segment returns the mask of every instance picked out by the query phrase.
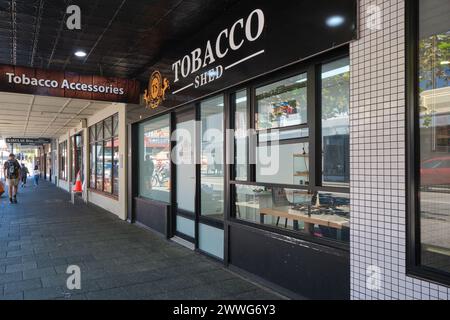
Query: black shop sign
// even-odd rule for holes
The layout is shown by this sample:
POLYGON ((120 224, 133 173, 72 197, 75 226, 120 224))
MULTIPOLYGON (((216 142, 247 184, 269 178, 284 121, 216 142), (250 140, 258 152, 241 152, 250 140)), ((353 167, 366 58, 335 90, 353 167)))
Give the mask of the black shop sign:
MULTIPOLYGON (((357 38, 357 0, 338 0, 291 1, 255 0, 238 2, 233 8, 226 11, 209 25, 205 25, 200 32, 173 46, 162 54, 163 58, 149 69, 149 74, 158 71, 162 76, 161 82, 168 79, 168 89, 160 94, 164 96, 159 108, 171 108, 222 90, 267 73, 347 43, 357 38)), ((148 93, 152 89, 150 85, 148 93)))

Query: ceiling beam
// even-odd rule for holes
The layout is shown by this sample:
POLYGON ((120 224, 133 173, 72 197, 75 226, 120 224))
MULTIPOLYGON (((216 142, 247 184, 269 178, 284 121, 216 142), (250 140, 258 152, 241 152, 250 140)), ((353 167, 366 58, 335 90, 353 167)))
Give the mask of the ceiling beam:
POLYGON ((147 37, 150 32, 151 31, 155 28, 166 18, 176 10, 184 1, 185 0, 180 0, 171 8, 151 26, 146 31, 144 36, 139 37, 127 51, 127 54, 109 67, 109 69, 113 69, 116 66, 120 64, 123 60, 127 59, 133 54, 136 52, 136 46, 142 43, 144 38, 147 37))
POLYGON ((114 14, 101 34, 97 39, 93 46, 92 46, 90 50, 83 61, 83 63, 87 63, 86 62, 92 53, 103 38, 106 33, 109 29, 119 13, 123 6, 126 2, 128 0, 122 0, 122 1, 116 10, 114 14))
POLYGON ((31 114, 34 104, 36 96, 34 95, 32 95, 30 100, 30 104, 28 110, 28 112, 26 120, 23 131, 23 138, 24 136, 25 138, 26 134, 30 120, 31 114))
POLYGON ((35 21, 35 28, 33 43, 32 48, 32 52, 30 60, 30 66, 33 67, 34 65, 34 61, 37 50, 39 37, 40 30, 42 17, 44 4, 45 0, 40 0, 37 9, 37 13, 35 21))
POLYGON ((17 61, 17 7, 16 0, 12 0, 10 9, 11 13, 12 36, 11 60, 12 65, 16 65, 17 61))
POLYGON ((62 129, 66 128, 67 125, 77 117, 83 113, 84 111, 92 105, 92 102, 90 101, 75 115, 64 123, 54 134, 59 133, 62 129))
POLYGON ((49 124, 46 129, 45 129, 41 135, 41 137, 45 137, 44 135, 46 134, 48 130, 56 120, 61 113, 65 110, 72 100, 72 98, 69 98, 63 105, 59 110, 57 114, 55 115, 53 119, 49 124))
POLYGON ((61 36, 62 31, 64 27, 66 20, 67 13, 66 12, 66 8, 70 5, 71 1, 70 0, 66 0, 65 5, 63 9, 63 15, 58 31, 57 36, 54 43, 47 65, 47 68, 49 68, 52 62, 56 49, 58 43, 61 36))

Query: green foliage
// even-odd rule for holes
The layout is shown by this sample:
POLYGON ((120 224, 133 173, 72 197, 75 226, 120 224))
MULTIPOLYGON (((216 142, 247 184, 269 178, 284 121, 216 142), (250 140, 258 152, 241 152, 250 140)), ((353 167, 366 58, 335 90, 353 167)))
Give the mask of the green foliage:
POLYGON ((349 110, 349 94, 350 72, 341 74, 323 80, 322 89, 322 119, 325 120, 337 117, 338 116, 348 114, 349 110))

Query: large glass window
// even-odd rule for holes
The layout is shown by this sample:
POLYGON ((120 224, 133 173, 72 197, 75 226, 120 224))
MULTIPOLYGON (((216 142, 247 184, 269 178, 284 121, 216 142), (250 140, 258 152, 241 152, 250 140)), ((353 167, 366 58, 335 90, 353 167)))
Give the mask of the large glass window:
POLYGON ((269 144, 260 144, 257 148, 256 181, 262 183, 269 183, 289 185, 309 186, 309 144, 305 142, 303 143, 286 143, 273 145, 269 144))
POLYGON ((349 64, 349 58, 345 58, 323 65, 322 68, 322 107, 321 111, 322 125, 322 181, 323 185, 332 186, 337 186, 348 185, 350 180, 350 173, 349 114, 350 71, 349 64))
POLYGON ((418 148, 420 156, 416 158, 419 179, 418 192, 418 210, 421 218, 418 222, 420 226, 420 245, 417 249, 420 257, 420 264, 428 269, 440 271, 450 276, 450 131, 450 19, 450 3, 446 0, 420 0, 419 5, 418 84, 418 100, 416 106, 416 126, 419 131, 418 140, 413 143, 418 148))
POLYGON ((307 77, 305 73, 255 89, 257 114, 255 124, 257 131, 256 166, 256 181, 262 183, 272 183, 290 185, 300 185, 304 186, 309 184, 309 173, 308 146, 307 139, 309 135, 307 124, 307 77))
POLYGON ((79 172, 80 173, 80 177, 83 182, 84 177, 83 176, 84 172, 83 171, 83 137, 81 134, 77 134, 72 137, 72 162, 71 179, 74 183, 76 179, 79 172))
POLYGON ((313 238, 349 243, 350 214, 349 179, 349 104, 350 97, 349 86, 349 59, 346 57, 322 64, 316 62, 307 68, 308 71, 286 79, 236 92, 230 96, 234 105, 233 116, 235 133, 234 146, 234 178, 231 192, 234 202, 232 206, 232 214, 236 219, 255 224, 265 228, 277 229, 313 238), (247 92, 251 92, 255 95, 251 103, 247 102, 247 92))
POLYGON ((234 136, 235 142, 235 179, 245 181, 248 177, 248 158, 249 130, 249 114, 248 107, 247 90, 242 90, 233 95, 233 101, 235 109, 235 132, 234 136))
POLYGON ((235 185, 235 210, 237 218, 259 224, 291 230, 315 237, 331 239, 341 241, 349 241, 349 217, 350 203, 348 194, 337 194, 329 192, 317 192, 312 194, 304 190, 289 189, 278 187, 235 185))
POLYGON ((170 161, 170 115, 165 115, 139 124, 139 196, 150 199, 170 203, 170 184, 171 180, 170 161))
POLYGON ((307 81, 307 74, 302 74, 297 76, 267 85, 256 89, 257 118, 256 129, 260 130, 267 129, 273 129, 303 124, 307 123, 307 105, 306 99, 307 89, 306 85, 307 81))
POLYGON ((59 172, 60 177, 58 177, 62 180, 67 181, 68 176, 67 169, 67 141, 65 141, 59 144, 59 168, 60 174, 59 172))
POLYGON ((112 154, 112 165, 113 173, 112 171, 113 179, 113 194, 117 196, 118 196, 119 192, 119 137, 119 118, 118 114, 117 114, 112 117, 113 122, 112 139, 113 139, 112 154))
POLYGON ((118 150, 119 146, 118 127, 118 115, 116 114, 94 125, 89 128, 90 154, 90 188, 99 191, 117 196, 118 196, 119 192, 118 176, 119 172, 119 159, 118 150))
POLYGON ((224 215, 224 139, 224 104, 223 97, 219 96, 202 102, 200 106, 201 126, 201 212, 202 215, 217 219, 223 219, 224 215))
POLYGON ((108 193, 112 193, 112 173, 113 165, 112 167, 113 154, 113 150, 112 127, 112 118, 109 118, 104 121, 104 138, 103 142, 104 160, 104 187, 103 191, 108 193))
POLYGON ((96 127, 92 125, 89 129, 89 157, 90 161, 89 172, 90 179, 89 182, 89 186, 91 189, 95 189, 96 177, 96 172, 95 174, 96 167, 95 163, 96 163, 95 151, 96 145, 95 146, 96 136, 96 127))

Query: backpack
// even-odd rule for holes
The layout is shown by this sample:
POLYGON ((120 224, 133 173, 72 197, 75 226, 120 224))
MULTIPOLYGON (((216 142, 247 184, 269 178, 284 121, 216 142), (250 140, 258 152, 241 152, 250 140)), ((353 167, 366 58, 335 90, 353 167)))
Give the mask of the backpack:
POLYGON ((10 179, 16 179, 17 177, 17 173, 19 165, 18 165, 16 160, 8 160, 7 163, 7 178, 10 179))

